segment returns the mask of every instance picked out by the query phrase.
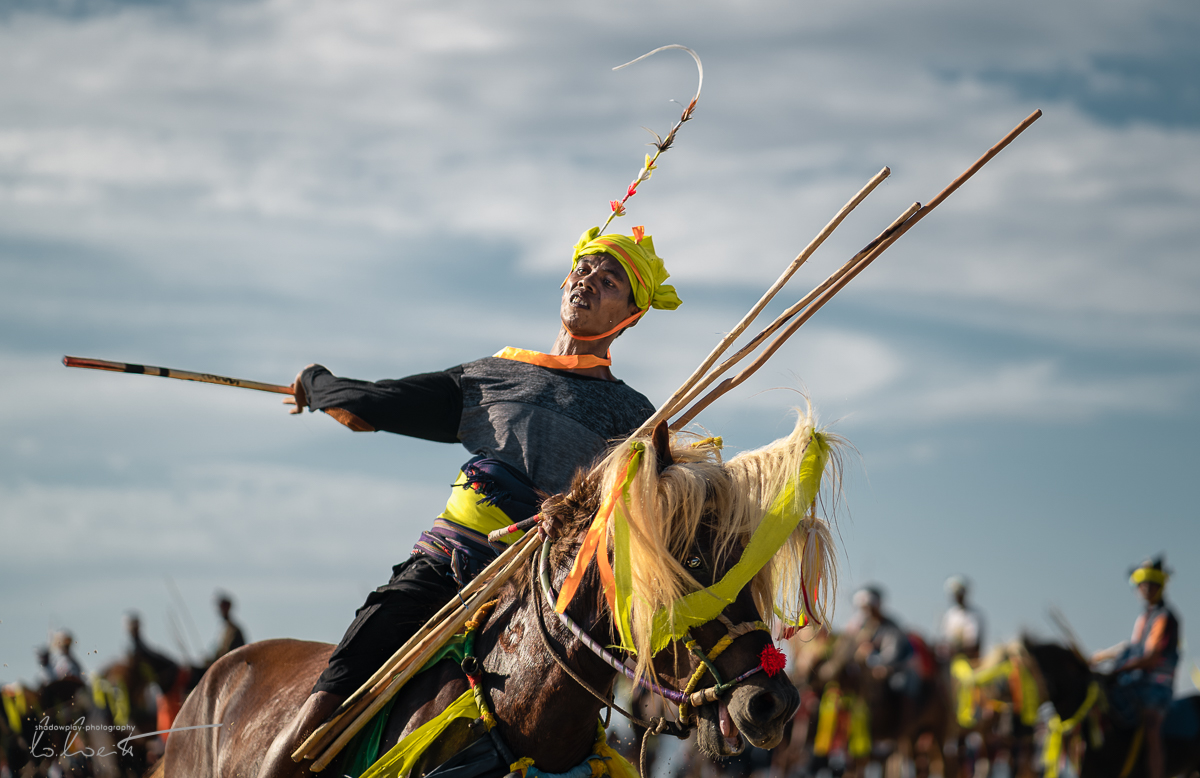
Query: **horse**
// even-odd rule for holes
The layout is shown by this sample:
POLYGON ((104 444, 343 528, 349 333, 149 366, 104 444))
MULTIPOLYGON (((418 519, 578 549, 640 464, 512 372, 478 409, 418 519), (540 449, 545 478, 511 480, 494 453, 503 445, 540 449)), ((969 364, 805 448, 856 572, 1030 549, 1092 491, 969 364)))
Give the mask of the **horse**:
POLYGON ((973 776, 981 760, 990 765, 999 760, 1005 761, 1015 778, 1033 778, 1034 735, 1039 706, 1045 699, 1044 685, 1033 661, 1020 641, 1011 641, 995 647, 974 664, 964 656, 954 656, 944 668, 943 680, 950 695, 950 707, 956 712, 947 718, 947 729, 942 740, 947 744, 947 776, 952 774, 951 763, 957 762, 960 776, 973 776), (978 739, 978 752, 969 755, 965 746, 970 735, 978 739))
MULTIPOLYGON (((820 766, 833 751, 845 751, 849 771, 861 776, 868 762, 884 755, 888 775, 902 773, 904 762, 912 762, 914 775, 925 776, 939 763, 946 775, 955 774, 953 759, 947 766, 942 754, 947 721, 951 715, 945 681, 931 666, 918 673, 919 691, 913 699, 890 688, 887 679, 878 679, 858 654, 858 645, 851 634, 818 633, 797 646, 794 680, 803 691, 804 711, 798 722, 805 747, 820 766)), ((914 652, 910 672, 917 672, 916 664, 933 657, 930 652, 914 652)), ((905 633, 911 642, 920 639, 915 633, 905 633)), ((792 761, 805 762, 799 754, 792 761)))
MULTIPOLYGON (((694 725, 700 750, 716 760, 735 756, 748 744, 769 749, 778 744, 798 705, 799 693, 779 669, 768 622, 802 623, 805 617, 823 622, 834 584, 832 539, 827 522, 816 515, 815 500, 823 471, 838 467, 836 441, 814 431, 811 413, 802 414, 790 436, 724 461, 716 438, 689 443, 686 434, 669 438, 665 426, 620 444, 590 471, 577 473, 568 493, 548 498, 541 507, 542 517, 561 529, 542 547, 541 560, 506 583, 475 635, 476 685, 494 716, 494 729, 460 718, 404 774, 421 777, 470 745, 493 739, 520 759, 511 769, 533 765, 540 772, 563 773, 584 764, 602 746, 596 730, 619 669, 637 681, 692 705, 678 725, 659 719, 653 729, 683 736, 694 725), (578 588, 558 612, 554 597, 574 573, 578 588), (774 538, 768 557, 753 563, 763 537, 774 538), (695 692, 698 681, 715 675, 715 685, 695 692), (599 537, 594 558, 580 552, 599 537), (604 573, 616 566, 616 587, 604 573)), ((167 744, 161 775, 254 776, 275 733, 291 719, 327 662, 332 646, 293 640, 271 640, 245 646, 216 661, 183 705, 167 744)), ((468 690, 467 665, 445 659, 413 678, 396 697, 383 730, 380 753, 431 720, 468 690)), ((604 770, 624 776, 615 759, 604 770)))
MULTIPOLYGON (((1114 695, 1114 677, 1094 673, 1087 662, 1077 650, 1050 643, 1038 643, 1027 637, 1022 641, 1026 650, 1036 663, 1045 685, 1047 696, 1062 721, 1097 716, 1102 738, 1090 743, 1083 757, 1079 772, 1080 778, 1136 778, 1147 774, 1146 758, 1138 727, 1119 720, 1112 707, 1104 704, 1103 699, 1114 695)), ((1175 699, 1163 728, 1164 776, 1190 775, 1200 767, 1200 694, 1175 699), (1192 731, 1172 732, 1175 718, 1189 719, 1193 726, 1180 729, 1192 731)), ((1086 729, 1087 720, 1078 725, 1086 729)), ((1085 741, 1092 740, 1085 731, 1085 741)))
MULTIPOLYGON (((138 642, 133 652, 104 666, 96 673, 94 695, 96 706, 103 711, 109 723, 120 728, 131 727, 130 733, 139 735, 169 729, 183 698, 198 682, 204 669, 176 662, 138 642)), ((154 737, 139 737, 128 742, 120 751, 118 759, 123 773, 133 776, 141 776, 161 758, 166 735, 154 737)))
POLYGON ((57 774, 97 776, 101 778, 120 778, 123 774, 113 757, 117 754, 116 739, 111 732, 101 729, 106 722, 93 704, 91 691, 79 677, 69 676, 32 688, 19 683, 7 685, 0 692, 4 698, 0 739, 5 753, 0 758, 14 775, 41 776, 57 774))

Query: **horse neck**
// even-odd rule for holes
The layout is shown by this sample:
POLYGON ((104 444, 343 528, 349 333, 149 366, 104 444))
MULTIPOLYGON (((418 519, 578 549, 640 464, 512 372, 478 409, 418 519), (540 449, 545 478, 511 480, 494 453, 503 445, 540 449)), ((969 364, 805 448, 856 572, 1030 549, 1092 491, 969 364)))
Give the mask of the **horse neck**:
MULTIPOLYGON (((602 694, 611 695, 616 672, 597 657, 556 618, 532 584, 509 590, 480 636, 479 654, 483 659, 485 676, 502 734, 517 758, 530 757, 543 772, 566 772, 592 754, 602 703, 567 674, 549 653, 540 634, 538 611, 541 607, 549 645, 574 673, 602 694)), ((603 644, 611 643, 611 636, 606 634, 607 617, 584 605, 598 599, 594 589, 581 586, 567 614, 603 644)))
POLYGON ((1093 676, 1086 662, 1065 648, 1050 644, 1036 646, 1028 646, 1029 653, 1032 655, 1045 682, 1049 699, 1062 719, 1070 718, 1077 712, 1086 698, 1093 676))

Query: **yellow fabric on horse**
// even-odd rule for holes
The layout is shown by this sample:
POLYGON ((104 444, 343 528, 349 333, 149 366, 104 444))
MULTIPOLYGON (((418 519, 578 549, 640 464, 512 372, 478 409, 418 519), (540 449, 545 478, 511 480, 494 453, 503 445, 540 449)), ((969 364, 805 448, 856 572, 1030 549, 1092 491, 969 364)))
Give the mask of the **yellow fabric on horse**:
MULTIPOLYGON (((480 709, 473 691, 469 689, 438 715, 415 730, 395 745, 364 773, 360 778, 408 778, 413 768, 424 753, 445 731, 454 720, 461 718, 472 720, 480 718, 480 709)), ((631 764, 607 744, 606 733, 602 725, 598 725, 597 740, 593 747, 593 753, 589 758, 593 778, 638 778, 638 774, 631 764)), ((539 773, 528 759, 522 759, 510 767, 515 772, 520 772, 523 776, 530 772, 539 773)))
POLYGON ((1100 689, 1096 681, 1091 681, 1084 701, 1072 717, 1064 722, 1057 714, 1052 717, 1048 723, 1048 731, 1044 747, 1044 778, 1057 778, 1059 758, 1061 754, 1064 736, 1076 728, 1096 702, 1099 696, 1100 689))
POLYGON ((837 683, 830 683, 826 687, 820 700, 817 727, 813 749, 814 755, 822 757, 827 756, 831 748, 836 729, 838 715, 840 692, 837 683))
POLYGON ((127 690, 123 681, 114 684, 96 674, 92 680, 92 692, 93 702, 96 708, 108 710, 115 726, 123 728, 129 723, 130 703, 127 690))
POLYGON ((11 728, 15 732, 22 732, 22 718, 26 711, 26 700, 23 688, 18 683, 4 688, 0 694, 2 698, 4 710, 11 728))
POLYGON ((851 705, 850 728, 848 746, 848 751, 851 757, 862 758, 870 755, 872 742, 870 732, 870 712, 866 701, 859 696, 855 696, 851 705))
POLYGON ((957 716, 960 727, 969 728, 976 726, 974 693, 978 687, 988 685, 1001 678, 1008 677, 1015 707, 1017 707, 1022 723, 1028 726, 1036 722, 1040 697, 1036 681, 1024 663, 1010 657, 994 664, 973 668, 965 656, 960 654, 953 658, 950 669, 952 675, 959 685, 957 716))
POLYGON ((671 642, 683 636, 689 629, 709 622, 731 604, 755 575, 770 563, 773 556, 783 547, 813 504, 818 492, 829 454, 829 446, 823 434, 814 431, 797 474, 780 493, 751 537, 740 558, 720 580, 711 586, 687 595, 676 602, 669 618, 665 608, 655 614, 652 649, 653 653, 661 651, 671 642))
POLYGON ((957 715, 960 726, 967 728, 973 727, 977 723, 974 713, 974 692, 977 686, 985 685, 1008 675, 1013 668, 1009 659, 991 666, 973 669, 965 655, 957 655, 951 662, 951 674, 959 685, 959 701, 957 715))
POLYGON ((613 778, 639 778, 638 772, 633 765, 607 743, 607 735, 603 726, 598 724, 597 740, 593 747, 593 756, 589 758, 592 768, 592 778, 602 778, 607 775, 613 778))
POLYGON ((446 729, 457 718, 477 719, 480 713, 472 691, 468 689, 458 698, 439 714, 401 740, 370 767, 361 778, 407 778, 415 764, 425 751, 446 729))

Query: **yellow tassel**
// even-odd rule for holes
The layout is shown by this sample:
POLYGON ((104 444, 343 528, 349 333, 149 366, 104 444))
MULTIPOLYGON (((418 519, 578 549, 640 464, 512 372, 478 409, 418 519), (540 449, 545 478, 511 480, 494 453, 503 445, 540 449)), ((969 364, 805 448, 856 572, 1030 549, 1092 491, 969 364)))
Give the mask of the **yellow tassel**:
POLYGON ((819 706, 818 723, 813 750, 814 755, 823 757, 828 755, 836 728, 838 713, 838 706, 840 694, 838 684, 830 683, 826 688, 821 698, 819 706))
POLYGON ((869 725, 869 709, 865 700, 856 697, 852 705, 851 713, 849 743, 849 752, 852 757, 859 758, 869 756, 871 749, 871 739, 869 725))

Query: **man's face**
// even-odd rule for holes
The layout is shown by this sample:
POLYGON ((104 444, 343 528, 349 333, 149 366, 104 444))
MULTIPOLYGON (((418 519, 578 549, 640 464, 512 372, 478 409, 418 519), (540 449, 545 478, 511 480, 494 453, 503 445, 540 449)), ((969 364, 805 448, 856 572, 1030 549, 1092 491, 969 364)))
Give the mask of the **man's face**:
POLYGON ((625 270, 617 260, 605 254, 583 256, 568 277, 563 292, 560 314, 563 323, 571 333, 584 336, 594 336, 607 332, 624 320, 637 313, 639 309, 631 301, 631 287, 625 270))
POLYGON ((1138 590, 1140 595, 1145 602, 1152 605, 1157 603, 1161 597, 1162 589, 1161 585, 1147 581, 1143 581, 1137 585, 1138 590))

